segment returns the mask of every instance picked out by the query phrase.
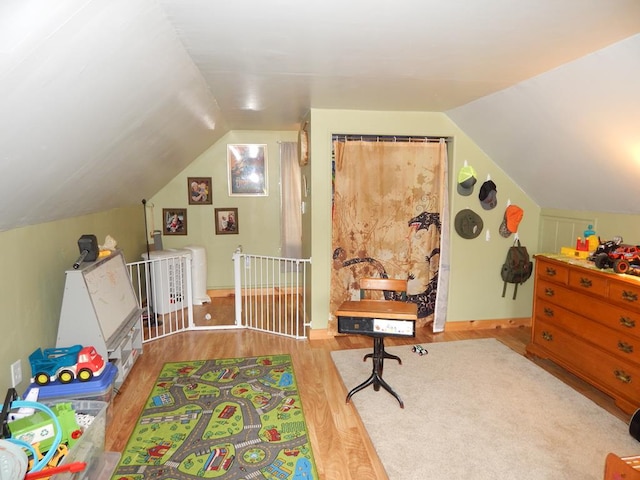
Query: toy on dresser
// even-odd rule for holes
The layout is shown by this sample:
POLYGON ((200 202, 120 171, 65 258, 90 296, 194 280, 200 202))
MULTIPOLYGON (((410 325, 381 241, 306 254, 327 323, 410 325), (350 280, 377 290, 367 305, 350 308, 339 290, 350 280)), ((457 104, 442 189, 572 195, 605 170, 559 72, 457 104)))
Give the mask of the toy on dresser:
POLYGON ((595 252, 598 247, 600 240, 593 229, 593 225, 589 224, 586 230, 584 230, 582 238, 577 236, 575 248, 569 247, 561 247, 561 254, 567 256, 581 258, 587 258, 595 252))
POLYGON ((636 275, 640 275, 640 246, 625 244, 622 243, 622 237, 616 236, 611 240, 599 243, 598 247, 587 259, 593 261, 595 266, 600 269, 611 268, 617 273, 627 273, 636 275))

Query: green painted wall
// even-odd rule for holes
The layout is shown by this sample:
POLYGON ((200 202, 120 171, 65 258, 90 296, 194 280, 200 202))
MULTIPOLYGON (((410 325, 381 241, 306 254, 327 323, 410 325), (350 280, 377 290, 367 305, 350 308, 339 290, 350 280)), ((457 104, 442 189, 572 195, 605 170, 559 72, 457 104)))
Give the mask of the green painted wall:
MULTIPOLYGON (((546 232, 539 228, 541 219, 568 219, 579 234, 590 220, 604 240, 621 234, 627 243, 640 244, 640 223, 637 216, 629 215, 549 209, 540 210, 446 115, 431 113, 374 112, 314 110, 310 112, 312 161, 301 170, 308 180, 308 194, 304 199, 307 212, 303 215, 304 257, 312 257, 311 282, 313 289, 310 305, 314 329, 325 328, 329 317, 328 298, 331 261, 331 134, 336 133, 431 135, 454 138, 450 165, 451 213, 468 207, 477 210, 492 235, 488 242, 483 235, 473 240, 465 240, 453 233, 451 237, 452 258, 448 321, 458 321, 526 317, 530 315, 533 282, 528 282, 519 289, 517 301, 501 298, 502 285, 499 270, 511 240, 500 237, 497 231, 508 199, 524 208, 525 214, 520 230, 521 239, 533 255, 539 247, 557 239, 545 237, 546 232), (455 176, 465 160, 475 168, 482 182, 488 173, 498 186, 499 207, 487 213, 478 206, 476 197, 462 197, 455 193, 455 176)), ((247 253, 279 255, 279 189, 278 146, 280 141, 297 141, 297 132, 233 131, 207 150, 148 202, 154 205, 149 227, 160 226, 162 208, 188 208, 188 236, 164 237, 165 248, 178 248, 185 245, 205 245, 209 259, 208 288, 230 288, 233 284, 231 255, 239 243, 247 253), (268 148, 269 197, 229 197, 227 186, 226 143, 266 143, 268 148), (213 206, 188 206, 187 181, 188 176, 211 176, 213 180, 213 206), (213 212, 214 207, 238 207, 240 216, 239 235, 214 235, 213 212)), ((4 260, 0 286, 2 290, 3 312, 0 321, 4 337, 0 360, 0 385, 10 386, 10 364, 21 359, 25 381, 18 387, 21 392, 26 388, 30 370, 27 357, 35 348, 55 346, 65 275, 78 256, 77 240, 82 234, 94 233, 102 244, 107 234, 114 236, 129 262, 139 260, 144 248, 144 222, 141 205, 22 228, 0 233, 0 249, 4 260)), ((575 241, 572 234, 565 239, 569 245, 575 241)))
POLYGON ((79 255, 77 240, 84 234, 95 234, 100 245, 108 234, 117 240, 119 248, 123 250, 127 261, 139 260, 144 244, 144 223, 142 205, 134 207, 113 210, 101 213, 11 230, 0 233, 0 249, 3 261, 3 273, 0 279, 1 296, 3 305, 0 321, 3 338, 3 347, 0 351, 0 383, 5 389, 11 387, 10 364, 21 358, 24 381, 17 387, 20 394, 28 387, 30 371, 28 355, 38 347, 45 348, 55 347, 60 310, 64 291, 65 271, 70 269, 79 255))
MULTIPOLYGON (((331 135, 335 133, 368 134, 429 135, 449 137, 453 139, 450 162, 450 208, 453 216, 462 208, 472 208, 480 214, 492 237, 487 242, 484 234, 473 240, 466 240, 453 233, 451 237, 451 270, 448 321, 520 318, 531 316, 532 281, 520 287, 517 300, 501 297, 502 283, 499 273, 507 251, 513 240, 500 237, 498 230, 508 200, 521 206, 526 212, 519 231, 522 242, 534 253, 537 249, 539 208, 445 115, 436 113, 417 113, 321 110, 313 109, 308 117, 310 124, 311 162, 301 170, 308 184, 303 221, 303 257, 312 259, 309 306, 314 330, 326 328, 329 318, 328 302, 331 261, 331 135), (472 197, 461 197, 455 193, 455 177, 465 160, 476 169, 480 181, 472 197), (477 199, 477 190, 489 174, 498 186, 499 205, 492 211, 483 211, 477 199)), ((161 228, 162 208, 187 208, 188 236, 163 236, 163 248, 178 248, 188 245, 201 245, 206 248, 208 259, 207 288, 212 289, 232 288, 233 284, 233 269, 232 254, 238 245, 242 245, 244 252, 278 256, 280 252, 279 212, 280 208, 278 145, 280 141, 297 141, 297 132, 232 131, 206 151, 148 201, 153 205, 149 229, 161 228), (269 178, 269 197, 229 197, 228 192, 226 148, 229 143, 267 143, 269 178), (187 177, 212 177, 213 206, 188 205, 187 177), (215 235, 213 220, 215 207, 237 207, 239 211, 239 235, 215 235)))
POLYGON ((530 317, 533 281, 519 288, 517 300, 501 297, 503 283, 500 277, 500 269, 513 238, 505 239, 499 235, 498 230, 508 200, 524 208, 525 214, 519 230, 521 241, 533 252, 537 251, 539 208, 518 186, 445 115, 441 113, 345 111, 312 109, 310 117, 311 133, 311 158, 308 170, 310 181, 310 216, 304 223, 303 242, 311 244, 312 274, 311 314, 314 328, 326 328, 329 318, 329 299, 331 256, 331 134, 425 135, 449 137, 453 139, 453 156, 449 158, 450 198, 451 220, 460 209, 471 208, 483 218, 485 229, 489 229, 492 238, 486 242, 484 232, 476 239, 466 241, 453 232, 451 236, 451 270, 448 307, 448 321, 458 321, 530 317), (455 192, 455 179, 465 160, 476 169, 479 179, 473 196, 463 197, 455 192), (499 205, 491 211, 483 211, 477 198, 478 187, 488 175, 497 183, 499 205))
POLYGON ((205 246, 208 261, 207 278, 207 288, 212 289, 232 288, 234 284, 232 255, 239 244, 245 253, 275 256, 280 256, 280 195, 279 142, 297 142, 297 131, 280 132, 264 131, 231 131, 207 150, 148 201, 153 207, 153 212, 150 216, 149 230, 162 229, 162 208, 187 208, 187 236, 163 236, 163 249, 179 248, 189 245, 205 246), (266 144, 269 181, 267 197, 228 196, 227 144, 266 144), (212 205, 188 205, 188 177, 212 177, 212 205), (214 208, 238 208, 238 219, 239 233, 235 235, 216 235, 214 227, 214 208))
POLYGON ((575 248, 576 236, 583 236, 583 232, 589 224, 592 224, 597 235, 604 241, 609 240, 616 236, 622 236, 624 243, 636 245, 640 244, 640 223, 637 215, 608 213, 591 211, 577 211, 557 209, 542 209, 541 218, 544 226, 548 222, 552 225, 559 223, 564 227, 557 228, 557 230, 541 228, 540 233, 540 253, 559 253, 560 248, 564 246, 575 248))

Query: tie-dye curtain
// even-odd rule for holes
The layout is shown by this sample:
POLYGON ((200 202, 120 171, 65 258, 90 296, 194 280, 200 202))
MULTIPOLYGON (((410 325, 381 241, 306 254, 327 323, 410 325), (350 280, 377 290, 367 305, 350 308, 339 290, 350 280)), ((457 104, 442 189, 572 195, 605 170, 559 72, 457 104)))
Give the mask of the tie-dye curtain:
MULTIPOLYGON (((329 329, 336 330, 335 311, 344 300, 359 298, 358 279, 364 277, 382 277, 408 279, 408 300, 418 305, 418 327, 427 325, 434 320, 439 273, 442 221, 442 212, 446 207, 447 183, 446 178, 447 166, 446 143, 440 142, 335 141, 335 168, 332 231, 333 264, 331 284, 331 303, 332 321, 329 329)), ((442 301, 437 310, 444 316, 442 301)))

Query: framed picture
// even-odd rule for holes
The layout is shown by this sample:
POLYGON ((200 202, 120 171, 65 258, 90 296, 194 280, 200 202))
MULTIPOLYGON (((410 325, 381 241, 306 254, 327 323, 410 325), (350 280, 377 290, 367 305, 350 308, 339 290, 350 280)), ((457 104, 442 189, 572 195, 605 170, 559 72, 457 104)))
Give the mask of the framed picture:
POLYGON ((163 224, 164 222, 163 233, 166 235, 187 235, 187 210, 178 208, 168 208, 163 210, 163 224))
POLYGON ((238 208, 215 208, 214 212, 215 218, 214 220, 215 224, 215 233, 219 235, 226 234, 239 234, 238 219, 238 208))
POLYGON ((230 196, 268 196, 267 185, 268 176, 267 161, 267 146, 264 144, 229 144, 227 147, 227 158, 229 193, 230 196))
POLYGON ((212 205, 212 198, 211 177, 187 177, 188 193, 188 200, 190 205, 212 205))

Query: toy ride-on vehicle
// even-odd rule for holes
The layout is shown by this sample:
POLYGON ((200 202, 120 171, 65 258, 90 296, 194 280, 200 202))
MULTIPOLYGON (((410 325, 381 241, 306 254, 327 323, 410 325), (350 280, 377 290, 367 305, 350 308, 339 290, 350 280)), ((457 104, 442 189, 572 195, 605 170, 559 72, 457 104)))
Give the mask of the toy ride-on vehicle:
POLYGON ((614 239, 606 242, 600 243, 593 255, 588 259, 593 261, 596 267, 601 269, 608 268, 612 268, 617 273, 630 273, 631 267, 640 267, 640 246, 622 244, 622 237, 615 237, 614 239))
POLYGON ((93 346, 84 347, 80 345, 64 348, 36 349, 29 357, 32 373, 32 381, 40 386, 44 386, 56 380, 66 384, 76 379, 82 382, 86 382, 99 375, 104 371, 106 364, 102 356, 98 354, 93 346))

